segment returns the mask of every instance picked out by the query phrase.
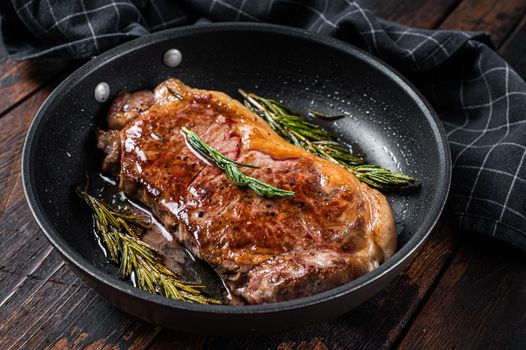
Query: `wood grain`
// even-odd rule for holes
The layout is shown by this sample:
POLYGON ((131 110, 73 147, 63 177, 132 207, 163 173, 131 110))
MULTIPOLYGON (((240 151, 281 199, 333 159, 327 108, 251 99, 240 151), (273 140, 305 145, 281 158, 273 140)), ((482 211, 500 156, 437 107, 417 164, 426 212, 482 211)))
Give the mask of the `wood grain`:
POLYGON ((461 0, 428 0, 424 1, 392 0, 374 0, 369 2, 369 8, 378 16, 388 20, 395 21, 405 25, 419 28, 430 29, 436 28, 459 4, 461 0))
POLYGON ((17 103, 18 103, 34 92, 41 86, 69 66, 64 61, 49 59, 43 59, 32 61, 24 61, 16 62, 5 56, 0 59, 0 115, 17 103))
POLYGON ((526 12, 526 0, 463 0, 460 4, 442 24, 440 27, 443 29, 486 31, 490 33, 496 46, 500 46, 504 40, 513 30, 524 16, 526 12))
POLYGON ((503 56, 507 61, 516 71, 521 76, 526 79, 526 16, 524 16, 521 22, 510 36, 504 43, 501 48, 500 51, 503 56))
POLYGON ((440 281, 431 298, 410 328, 400 345, 400 349, 427 349, 440 344, 440 348, 451 349, 479 348, 492 349, 526 349, 526 260, 524 254, 506 244, 475 234, 466 234, 463 238, 462 248, 450 267, 440 281))

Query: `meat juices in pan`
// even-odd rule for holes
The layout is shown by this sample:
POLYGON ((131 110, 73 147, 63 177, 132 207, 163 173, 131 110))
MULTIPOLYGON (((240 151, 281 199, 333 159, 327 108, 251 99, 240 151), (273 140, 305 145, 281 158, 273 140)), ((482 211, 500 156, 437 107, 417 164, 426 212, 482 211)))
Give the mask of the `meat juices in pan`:
POLYGON ((150 91, 120 94, 115 100, 108 115, 109 131, 98 131, 98 145, 106 154, 102 169, 119 175, 119 188, 152 210, 154 214, 177 239, 196 256, 212 266, 235 297, 249 304, 272 303, 315 294, 346 283, 376 268, 394 253, 396 248, 396 233, 391 207, 381 193, 360 182, 354 175, 340 166, 315 156, 281 138, 261 119, 235 100, 220 92, 192 89, 175 79, 169 79, 150 91), (222 170, 196 157, 188 147, 181 132, 182 126, 191 129, 206 143, 228 157, 238 162, 256 165, 258 169, 242 168, 244 173, 277 187, 296 192, 292 198, 264 198, 248 189, 240 188, 227 179, 222 170))

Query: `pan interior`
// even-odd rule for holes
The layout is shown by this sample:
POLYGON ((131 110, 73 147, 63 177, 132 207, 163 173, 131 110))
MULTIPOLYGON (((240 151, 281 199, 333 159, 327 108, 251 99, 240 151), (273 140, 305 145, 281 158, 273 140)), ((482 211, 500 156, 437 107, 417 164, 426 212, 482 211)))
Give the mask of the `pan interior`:
POLYGON ((420 190, 401 194, 393 193, 386 195, 394 210, 402 248, 416 232, 422 234, 422 223, 432 215, 437 215, 435 199, 442 198, 444 187, 444 152, 437 140, 437 130, 423 110, 418 98, 401 88, 398 80, 385 74, 381 69, 360 57, 352 55, 342 47, 299 36, 290 36, 277 32, 226 29, 214 31, 197 31, 191 35, 177 35, 134 47, 125 54, 118 54, 77 71, 52 97, 41 112, 30 143, 28 175, 31 189, 37 205, 52 226, 69 245, 86 259, 101 268, 113 273, 93 236, 90 213, 73 191, 76 185, 84 183, 86 171, 100 168, 101 157, 95 146, 95 129, 105 127, 105 116, 112 100, 120 90, 133 91, 152 88, 169 77, 176 77, 192 87, 222 91, 239 100, 238 88, 279 100, 293 109, 305 113, 312 109, 328 114, 345 114, 345 118, 330 122, 318 122, 365 155, 372 163, 417 177, 422 183, 420 190), (183 58, 179 66, 171 69, 163 64, 162 57, 165 51, 174 47, 181 51, 183 58), (107 82, 111 89, 110 99, 104 103, 97 103, 93 96, 95 86, 101 82, 107 82))

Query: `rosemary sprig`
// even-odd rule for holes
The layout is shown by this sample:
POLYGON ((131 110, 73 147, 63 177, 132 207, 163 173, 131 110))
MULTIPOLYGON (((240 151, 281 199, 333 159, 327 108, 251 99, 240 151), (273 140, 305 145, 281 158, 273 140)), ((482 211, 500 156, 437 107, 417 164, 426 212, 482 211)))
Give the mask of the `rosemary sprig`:
POLYGON ((100 237, 106 249, 109 260, 119 266, 119 276, 124 279, 130 279, 139 288, 154 294, 158 294, 172 299, 193 302, 203 304, 223 304, 219 300, 203 296, 204 285, 180 280, 178 275, 169 269, 163 264, 161 255, 157 250, 141 240, 140 238, 149 225, 145 220, 139 217, 120 213, 111 208, 99 200, 78 188, 77 193, 83 198, 93 211, 93 217, 96 231, 100 237))
POLYGON ((284 190, 273 186, 255 178, 248 176, 239 170, 238 166, 253 168, 259 168, 255 166, 236 162, 226 157, 216 150, 209 146, 192 131, 184 127, 183 126, 182 132, 185 137, 187 142, 191 148, 197 152, 202 156, 220 168, 225 171, 227 177, 238 186, 243 187, 248 187, 257 194, 268 198, 277 197, 292 197, 296 194, 292 191, 284 190))
MULTIPOLYGON (((265 119, 270 126, 279 134, 288 141, 318 156, 343 166, 350 171, 361 181, 377 189, 391 189, 403 187, 417 183, 416 179, 404 174, 399 174, 375 165, 368 164, 363 156, 353 154, 345 147, 338 142, 335 137, 309 121, 304 117, 297 113, 292 112, 287 108, 275 100, 263 98, 255 94, 239 90, 247 107, 265 119)), ((310 111, 313 116, 321 117, 320 113, 310 111)))

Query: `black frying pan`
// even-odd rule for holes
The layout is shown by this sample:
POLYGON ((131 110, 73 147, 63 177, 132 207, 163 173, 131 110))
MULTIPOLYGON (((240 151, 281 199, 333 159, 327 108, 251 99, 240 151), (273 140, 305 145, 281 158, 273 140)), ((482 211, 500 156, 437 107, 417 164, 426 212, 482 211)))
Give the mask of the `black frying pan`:
POLYGON ((346 312, 371 297, 395 277, 410 260, 432 229, 444 206, 450 182, 450 165, 449 152, 442 129, 435 114, 419 93, 399 74, 368 54, 340 41, 285 27, 256 24, 215 24, 169 30, 138 39, 115 48, 85 64, 62 83, 51 95, 38 112, 29 131, 25 145, 23 161, 23 179, 26 196, 36 219, 52 244, 84 281, 115 305, 131 314, 153 323, 180 330, 205 334, 235 335, 251 333, 276 332, 336 317, 346 312), (399 252, 376 270, 352 282, 317 295, 281 303, 254 306, 200 305, 174 301, 139 290, 126 281, 119 280, 111 267, 106 262, 93 236, 89 210, 74 193, 74 187, 84 182, 85 170, 100 167, 100 155, 96 152, 94 132, 97 126, 102 126, 111 100, 120 89, 131 91, 153 87, 173 75, 193 87, 223 91, 238 99, 238 87, 281 100, 294 109, 304 112, 312 108, 331 114, 347 113, 348 117, 325 125, 346 140, 358 146, 370 161, 388 168, 413 175, 420 179, 422 185, 420 190, 404 194, 389 194, 400 236, 399 252), (163 54, 172 47, 181 51, 183 59, 177 67, 171 68, 163 64, 163 54), (101 82, 109 83, 111 91, 109 100, 101 104, 94 99, 94 89, 101 82))

